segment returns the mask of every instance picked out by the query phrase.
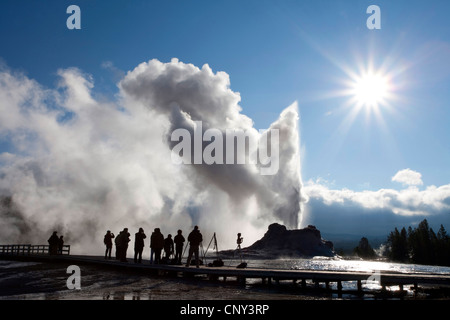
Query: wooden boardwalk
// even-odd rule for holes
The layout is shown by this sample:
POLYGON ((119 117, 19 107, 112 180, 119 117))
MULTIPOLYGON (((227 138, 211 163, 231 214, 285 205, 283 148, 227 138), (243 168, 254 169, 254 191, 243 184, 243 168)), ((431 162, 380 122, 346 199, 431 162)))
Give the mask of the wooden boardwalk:
POLYGON ((318 287, 323 282, 328 290, 330 283, 336 283, 339 294, 343 289, 342 282, 349 281, 356 282, 358 291, 362 292, 363 288, 362 284, 369 280, 376 280, 384 291, 387 286, 399 286, 400 291, 403 291, 403 285, 413 285, 416 291, 420 285, 433 285, 439 287, 450 287, 450 274, 413 274, 380 272, 375 274, 371 272, 303 270, 292 270, 276 269, 254 268, 218 267, 201 266, 197 269, 195 266, 187 267, 180 265, 151 265, 147 260, 140 264, 135 264, 131 258, 128 262, 123 262, 113 259, 105 259, 101 256, 67 255, 52 256, 47 254, 9 254, 0 252, 0 259, 9 260, 41 261, 46 262, 58 262, 70 264, 88 264, 124 270, 131 270, 151 275, 162 276, 199 277, 210 279, 226 281, 232 277, 244 285, 247 279, 260 279, 268 285, 282 281, 291 281, 298 284, 302 287, 306 287, 306 281, 312 281, 318 287))

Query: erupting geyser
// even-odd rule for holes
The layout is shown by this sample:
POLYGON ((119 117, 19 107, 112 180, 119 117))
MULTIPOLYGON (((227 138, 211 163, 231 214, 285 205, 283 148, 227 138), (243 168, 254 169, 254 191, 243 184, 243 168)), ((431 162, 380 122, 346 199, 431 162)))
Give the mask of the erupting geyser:
POLYGON ((241 130, 257 140, 265 135, 254 128, 252 120, 241 113, 240 95, 230 89, 229 76, 224 72, 213 73, 207 64, 201 68, 173 59, 169 64, 154 60, 140 64, 120 81, 118 99, 107 102, 95 98, 93 79, 76 68, 58 70, 61 80, 58 88, 47 89, 25 76, 6 70, 0 71, 0 112, 5 116, 0 118, 0 133, 11 146, 10 151, 0 155, 0 195, 13 200, 2 206, 0 213, 0 243, 45 243, 53 230, 57 230, 72 247, 73 252, 86 253, 103 252, 103 236, 106 230, 118 231, 127 226, 132 234, 142 227, 148 235, 158 226, 164 235, 182 229, 186 234, 195 224, 199 226, 206 240, 216 232, 221 248, 232 248, 235 244, 235 236, 240 231, 249 243, 261 237, 270 223, 279 222, 290 228, 298 228, 301 215, 302 192, 299 149, 298 111, 296 102, 286 108, 268 130, 278 130, 278 142, 264 152, 278 152, 279 166, 276 174, 262 175, 258 169, 259 164, 176 164, 171 162, 171 151, 174 145, 170 134, 177 129, 185 129, 193 133, 195 123, 202 122, 203 132, 213 129, 223 132, 227 130, 241 130))

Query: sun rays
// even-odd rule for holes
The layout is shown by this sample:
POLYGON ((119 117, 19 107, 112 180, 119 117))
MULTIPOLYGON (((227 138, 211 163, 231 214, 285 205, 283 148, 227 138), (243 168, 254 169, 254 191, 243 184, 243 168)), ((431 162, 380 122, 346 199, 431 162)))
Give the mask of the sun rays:
POLYGON ((388 97, 390 88, 389 83, 387 77, 379 73, 370 70, 370 71, 362 75, 355 79, 354 83, 351 89, 352 90, 353 98, 358 105, 369 108, 377 108, 380 104, 385 104, 388 97))

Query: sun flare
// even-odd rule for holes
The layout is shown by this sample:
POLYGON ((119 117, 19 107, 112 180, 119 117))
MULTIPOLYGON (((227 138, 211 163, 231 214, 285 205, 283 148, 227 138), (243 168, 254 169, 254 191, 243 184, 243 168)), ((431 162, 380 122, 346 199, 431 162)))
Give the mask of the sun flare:
POLYGON ((388 96, 389 92, 389 85, 388 81, 386 77, 379 73, 369 72, 354 79, 354 83, 352 85, 352 94, 355 100, 359 105, 367 107, 376 107, 380 104, 384 102, 388 96))

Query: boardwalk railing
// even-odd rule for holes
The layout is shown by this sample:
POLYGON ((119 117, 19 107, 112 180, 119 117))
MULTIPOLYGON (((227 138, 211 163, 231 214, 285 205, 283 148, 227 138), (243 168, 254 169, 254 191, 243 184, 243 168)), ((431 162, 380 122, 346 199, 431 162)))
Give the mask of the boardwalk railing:
MULTIPOLYGON (((0 254, 17 255, 21 255, 42 254, 49 254, 49 245, 41 245, 21 244, 13 244, 9 245, 0 245, 0 254)), ((61 252, 58 249, 58 254, 63 255, 70 255, 70 245, 63 245, 61 252)))

